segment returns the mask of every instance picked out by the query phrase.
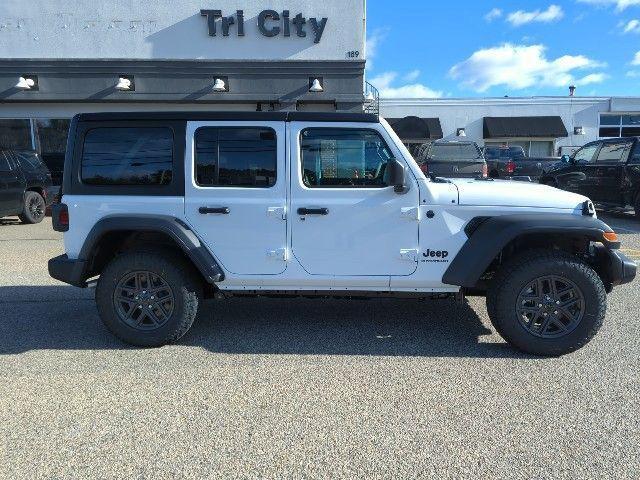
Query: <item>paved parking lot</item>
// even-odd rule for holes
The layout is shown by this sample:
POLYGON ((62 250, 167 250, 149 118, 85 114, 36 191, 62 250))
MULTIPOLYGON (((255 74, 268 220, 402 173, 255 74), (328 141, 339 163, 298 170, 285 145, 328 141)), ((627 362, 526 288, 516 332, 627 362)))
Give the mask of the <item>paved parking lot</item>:
MULTIPOLYGON (((430 477, 441 478, 638 478, 640 470, 640 282, 619 288, 611 295, 608 318, 599 336, 583 350, 561 359, 536 359, 513 351, 492 330, 482 301, 476 298, 461 306, 449 301, 377 300, 366 301, 253 299, 210 302, 193 329, 178 345, 152 350, 131 349, 116 340, 101 326, 90 291, 65 286, 47 277, 46 260, 62 251, 60 235, 51 230, 49 221, 35 227, 0 220, 0 475, 9 478, 56 477, 100 477, 105 478, 179 476, 362 478, 430 477)), ((605 217, 621 234, 628 253, 640 259, 640 223, 625 214, 605 217)))

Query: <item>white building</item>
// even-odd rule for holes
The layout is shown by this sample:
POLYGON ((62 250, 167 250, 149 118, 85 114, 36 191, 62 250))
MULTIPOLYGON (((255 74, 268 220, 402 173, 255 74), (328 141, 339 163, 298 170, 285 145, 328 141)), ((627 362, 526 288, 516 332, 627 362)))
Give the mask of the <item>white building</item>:
POLYGON ((486 98, 456 99, 390 99, 381 101, 380 112, 390 122, 410 149, 427 142, 442 138, 452 140, 472 140, 480 145, 505 144, 521 145, 530 156, 547 156, 568 153, 586 143, 600 138, 624 136, 640 136, 640 97, 594 97, 566 96, 568 97, 486 98))

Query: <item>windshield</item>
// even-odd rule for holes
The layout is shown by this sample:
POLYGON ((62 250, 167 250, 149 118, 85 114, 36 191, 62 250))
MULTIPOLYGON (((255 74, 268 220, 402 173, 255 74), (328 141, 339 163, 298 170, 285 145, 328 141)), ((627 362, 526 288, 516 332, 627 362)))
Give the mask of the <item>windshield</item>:
POLYGON ((486 147, 484 152, 485 154, 485 158, 489 160, 496 159, 516 159, 525 157, 524 151, 522 147, 517 147, 486 147))
POLYGON ((429 152, 428 158, 431 160, 444 161, 453 161, 478 160, 482 158, 481 152, 475 144, 433 144, 429 152))
POLYGON ((36 154, 32 153, 18 152, 14 152, 22 168, 26 170, 33 171, 41 170, 46 168, 42 161, 36 154))

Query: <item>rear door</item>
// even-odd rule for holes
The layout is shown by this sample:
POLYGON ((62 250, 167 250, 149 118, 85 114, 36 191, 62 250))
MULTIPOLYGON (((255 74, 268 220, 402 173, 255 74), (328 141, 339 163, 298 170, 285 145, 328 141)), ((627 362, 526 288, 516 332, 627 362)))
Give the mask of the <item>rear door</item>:
POLYGON ((604 141, 597 155, 594 166, 591 170, 593 177, 592 200, 599 202, 606 203, 621 204, 623 197, 622 186, 624 173, 624 169, 633 141, 632 139, 616 139, 604 141))
POLYGON ((285 122, 239 122, 189 122, 187 126, 187 156, 185 194, 185 212, 188 221, 225 269, 233 274, 250 275, 254 274, 273 275, 284 272, 288 253, 286 247, 286 171, 285 167, 286 145, 285 122))
POLYGON ((380 285, 388 286, 389 276, 408 276, 416 270, 418 250, 418 218, 419 194, 417 182, 389 136, 381 125, 341 124, 335 127, 315 123, 291 122, 291 233, 293 254, 307 273, 315 275, 380 277, 380 285), (395 156, 407 167, 407 192, 399 195, 387 181, 387 166, 395 156))
POLYGON ((24 191, 24 182, 21 174, 18 170, 13 157, 11 153, 7 151, 0 151, 0 214, 5 215, 18 213, 22 210, 22 206, 24 191))

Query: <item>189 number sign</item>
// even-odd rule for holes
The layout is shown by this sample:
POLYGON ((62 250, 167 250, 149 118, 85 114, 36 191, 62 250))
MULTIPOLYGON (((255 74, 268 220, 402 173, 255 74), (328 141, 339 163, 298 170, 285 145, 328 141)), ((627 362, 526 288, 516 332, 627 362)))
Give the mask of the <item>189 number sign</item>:
POLYGON ((347 58, 353 58, 351 59, 358 58, 359 58, 360 54, 361 53, 357 50, 351 50, 346 53, 347 58))

